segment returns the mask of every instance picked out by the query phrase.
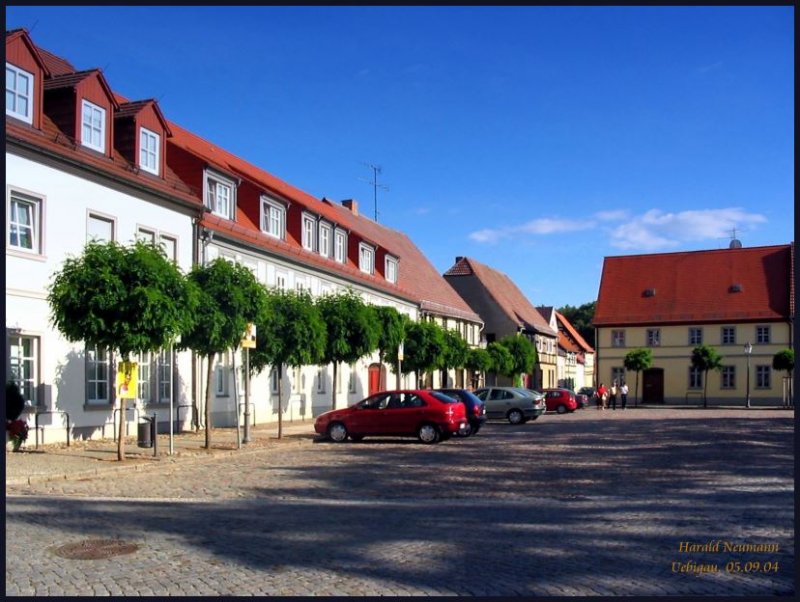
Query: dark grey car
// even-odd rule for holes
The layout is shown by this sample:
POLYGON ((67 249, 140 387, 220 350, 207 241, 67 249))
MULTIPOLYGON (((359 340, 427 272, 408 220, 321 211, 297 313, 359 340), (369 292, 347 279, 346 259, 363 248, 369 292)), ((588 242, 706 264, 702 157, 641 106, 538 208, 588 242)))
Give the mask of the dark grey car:
POLYGON ((512 424, 520 424, 532 419, 536 419, 546 411, 546 406, 543 397, 539 398, 532 392, 522 388, 493 386, 475 390, 474 394, 485 402, 487 419, 506 419, 512 424))

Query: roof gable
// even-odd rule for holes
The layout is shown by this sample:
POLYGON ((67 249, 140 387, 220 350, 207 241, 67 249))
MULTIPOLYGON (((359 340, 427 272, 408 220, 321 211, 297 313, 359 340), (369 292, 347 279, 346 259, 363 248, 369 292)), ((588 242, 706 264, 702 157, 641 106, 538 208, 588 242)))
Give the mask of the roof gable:
POLYGON ((794 284, 792 265, 792 245, 783 245, 672 253, 610 257, 605 257, 593 325, 597 326, 633 324, 725 322, 788 319, 791 313, 794 284))
POLYGON ((556 318, 560 327, 564 329, 571 339, 584 351, 592 354, 595 350, 590 346, 578 331, 574 327, 568 319, 564 315, 557 311, 555 311, 556 318))
POLYGON ((6 56, 9 57, 9 47, 17 42, 22 43, 27 49, 33 59, 42 70, 45 77, 51 75, 50 69, 39 50, 32 41, 26 29, 20 28, 6 32, 6 56))

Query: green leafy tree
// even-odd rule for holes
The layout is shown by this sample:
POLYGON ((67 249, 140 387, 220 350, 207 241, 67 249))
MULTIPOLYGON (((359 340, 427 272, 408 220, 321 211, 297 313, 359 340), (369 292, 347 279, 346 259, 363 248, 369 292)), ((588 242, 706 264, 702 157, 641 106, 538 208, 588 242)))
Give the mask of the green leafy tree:
POLYGON ((694 348, 691 355, 691 363, 692 367, 699 369, 703 372, 703 383, 704 387, 703 394, 704 407, 707 407, 707 375, 710 370, 721 370, 723 357, 718 353, 714 347, 707 345, 701 345, 694 348))
POLYGON ((257 347, 249 353, 250 369, 253 373, 259 373, 267 366, 272 366, 277 370, 279 382, 278 395, 278 438, 282 438, 283 386, 284 366, 297 367, 322 364, 326 345, 326 328, 318 307, 307 292, 271 290, 268 294, 268 303, 255 319, 259 340, 257 347))
POLYGON ((789 405, 793 405, 793 397, 791 373, 794 368, 794 359, 795 355, 793 350, 787 348, 776 353, 773 357, 772 365, 773 369, 780 371, 786 371, 789 385, 788 396, 789 405))
POLYGON ((638 394, 639 373, 650 368, 653 363, 652 349, 647 348, 638 348, 629 352, 624 356, 623 365, 627 371, 632 371, 636 373, 636 378, 634 390, 634 406, 637 406, 638 394))
POLYGON ((531 374, 537 359, 536 349, 527 337, 519 335, 508 335, 496 341, 505 347, 511 355, 513 364, 513 376, 515 386, 522 386, 521 374, 531 374))
POLYGON ((211 449, 211 404, 214 361, 217 355, 236 349, 239 345, 249 323, 254 322, 266 303, 265 290, 248 268, 218 258, 204 266, 195 265, 187 277, 198 297, 198 306, 191 323, 182 334, 180 348, 190 349, 207 359, 207 376, 205 396, 205 449, 211 449))
POLYGON ((514 359, 506 346, 501 344, 497 341, 487 344, 487 351, 491 358, 491 370, 497 374, 508 377, 513 377, 516 369, 514 359))
POLYGON ((492 357, 486 349, 478 348, 471 348, 468 353, 465 364, 465 366, 471 373, 472 389, 477 388, 480 378, 480 374, 489 371, 492 366, 492 357))
POLYGON ((567 305, 556 310, 563 315, 573 326, 589 345, 595 346, 595 329, 592 322, 596 309, 596 300, 576 307, 567 305))
MULTIPOLYGON (((54 274, 48 293, 52 324, 70 342, 82 341, 88 346, 111 350, 127 361, 141 353, 158 351, 171 346, 190 322, 197 308, 197 300, 180 269, 168 259, 160 247, 139 241, 127 247, 114 242, 88 242, 80 256, 67 258, 61 269, 54 274)), ((125 460, 124 437, 126 400, 120 398, 120 436, 118 440, 117 455, 119 461, 125 460)))
POLYGON ((333 363, 333 385, 332 409, 336 407, 336 387, 338 368, 341 362, 352 363, 375 350, 378 344, 379 334, 379 326, 371 307, 365 304, 359 296, 351 291, 331 295, 326 295, 319 298, 316 303, 326 328, 327 338, 322 363, 333 363))
MULTIPOLYGON (((373 312, 379 331, 377 347, 381 368, 387 357, 391 357, 391 352, 394 352, 395 362, 398 348, 400 344, 404 339, 406 326, 409 322, 408 317, 390 306, 374 306, 373 312)), ((392 371, 397 373, 397 366, 396 363, 392 366, 392 371)), ((397 387, 399 389, 399 380, 397 387)))
POLYGON ((469 346, 458 331, 453 329, 448 329, 443 331, 444 339, 444 347, 440 362, 438 366, 441 370, 441 382, 443 387, 448 386, 447 378, 447 374, 450 369, 456 369, 464 367, 466 362, 469 350, 469 346))
MULTIPOLYGON (((404 358, 401 368, 404 374, 414 372, 417 379, 417 386, 422 387, 422 374, 441 365, 445 345, 444 330, 434 322, 410 322, 406 328, 404 344, 404 358)), ((397 350, 394 350, 392 359, 396 359, 397 350)))
POLYGON ((18 385, 15 381, 7 381, 5 389, 6 395, 6 399, 5 403, 6 407, 6 418, 7 422, 17 420, 23 412, 25 405, 25 401, 22 393, 18 385))

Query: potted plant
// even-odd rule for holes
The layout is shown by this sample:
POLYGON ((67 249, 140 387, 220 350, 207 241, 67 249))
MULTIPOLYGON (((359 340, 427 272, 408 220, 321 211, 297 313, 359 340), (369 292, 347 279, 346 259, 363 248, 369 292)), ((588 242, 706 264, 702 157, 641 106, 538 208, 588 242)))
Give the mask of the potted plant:
POLYGON ((23 442, 27 439, 29 428, 26 421, 19 418, 23 411, 25 406, 25 400, 16 382, 10 381, 6 385, 6 421, 7 441, 11 442, 13 451, 18 452, 23 442))

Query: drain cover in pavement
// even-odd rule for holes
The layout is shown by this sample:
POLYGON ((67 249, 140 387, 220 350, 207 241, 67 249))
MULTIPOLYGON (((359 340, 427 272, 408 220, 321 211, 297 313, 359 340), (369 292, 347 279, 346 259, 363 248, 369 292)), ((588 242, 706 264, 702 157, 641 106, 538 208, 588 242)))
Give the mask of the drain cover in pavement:
POLYGON ((86 559, 104 559, 120 555, 133 553, 140 547, 136 544, 114 539, 94 539, 80 542, 62 545, 54 549, 53 553, 63 558, 83 560, 86 559))

